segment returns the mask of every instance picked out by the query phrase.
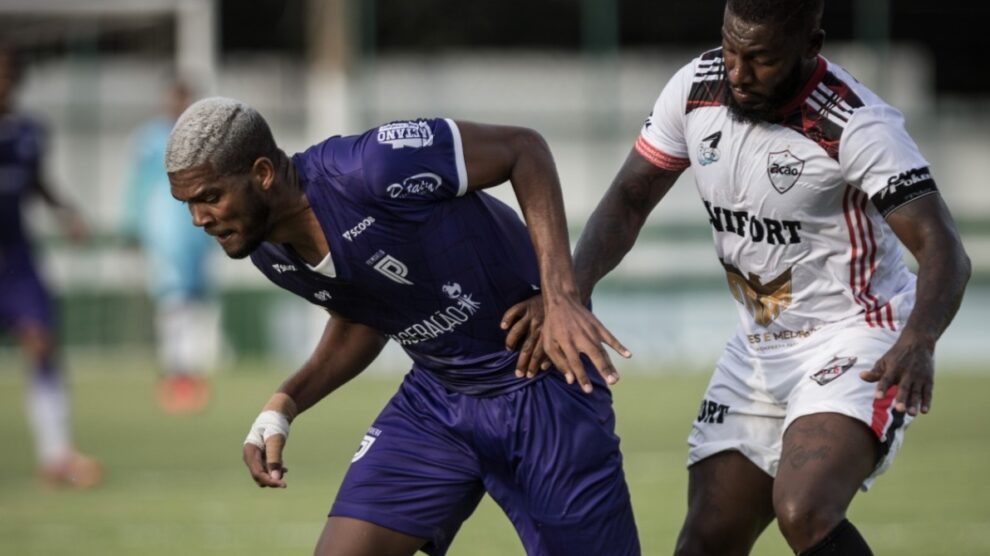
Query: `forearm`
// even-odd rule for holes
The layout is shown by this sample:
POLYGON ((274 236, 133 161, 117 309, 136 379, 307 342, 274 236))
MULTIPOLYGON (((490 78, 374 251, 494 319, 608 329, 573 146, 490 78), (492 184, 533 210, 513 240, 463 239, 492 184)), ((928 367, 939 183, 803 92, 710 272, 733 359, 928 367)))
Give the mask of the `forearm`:
POLYGON ((606 194, 589 219, 577 242, 574 259, 576 285, 583 300, 588 301, 596 284, 606 275, 618 265, 634 244, 648 213, 641 213, 630 206, 630 202, 618 188, 612 188, 606 194))
POLYGON ((340 320, 335 317, 329 321, 320 342, 307 362, 295 373, 282 383, 265 407, 285 414, 291 420, 358 375, 377 357, 386 342, 385 338, 370 328, 340 320))
POLYGON ((510 177, 535 249, 545 303, 552 304, 560 295, 576 297, 577 293, 574 279, 564 204, 559 180, 551 153, 544 140, 536 132, 521 133, 515 140, 520 143, 516 148, 521 154, 513 167, 510 177))
POLYGON ((923 343, 933 349, 935 343, 952 321, 961 303, 966 285, 971 275, 971 263, 959 241, 948 241, 941 245, 931 245, 920 251, 915 253, 919 265, 915 304, 902 332, 902 336, 923 343))

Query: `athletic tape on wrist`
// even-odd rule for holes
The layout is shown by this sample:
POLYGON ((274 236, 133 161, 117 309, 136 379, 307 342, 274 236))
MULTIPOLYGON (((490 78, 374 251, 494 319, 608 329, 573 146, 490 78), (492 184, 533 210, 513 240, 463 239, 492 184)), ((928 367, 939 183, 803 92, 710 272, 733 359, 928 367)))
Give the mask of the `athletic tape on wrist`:
POLYGON ((272 436, 282 434, 287 439, 289 431, 289 422, 286 416, 274 410, 267 410, 260 413, 252 425, 244 443, 251 444, 263 449, 265 445, 265 441, 272 436))

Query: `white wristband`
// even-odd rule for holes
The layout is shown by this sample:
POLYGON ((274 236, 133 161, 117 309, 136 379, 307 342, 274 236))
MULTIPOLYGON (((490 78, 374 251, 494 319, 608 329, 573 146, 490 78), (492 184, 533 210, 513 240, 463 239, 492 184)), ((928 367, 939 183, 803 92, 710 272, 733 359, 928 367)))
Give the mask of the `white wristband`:
POLYGON ((247 444, 252 444, 260 448, 264 449, 266 440, 272 436, 280 434, 287 438, 289 431, 289 422, 286 416, 274 410, 267 410, 260 413, 252 425, 244 443, 247 444))

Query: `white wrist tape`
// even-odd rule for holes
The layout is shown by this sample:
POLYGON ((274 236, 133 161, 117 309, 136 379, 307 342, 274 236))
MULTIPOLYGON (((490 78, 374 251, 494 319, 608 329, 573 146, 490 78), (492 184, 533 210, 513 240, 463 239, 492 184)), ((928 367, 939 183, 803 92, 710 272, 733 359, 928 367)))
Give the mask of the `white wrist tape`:
POLYGON ((252 444, 260 448, 264 449, 266 440, 272 436, 280 434, 287 438, 289 431, 289 422, 286 416, 274 410, 267 410, 260 413, 252 425, 248 434, 244 442, 246 444, 252 444))

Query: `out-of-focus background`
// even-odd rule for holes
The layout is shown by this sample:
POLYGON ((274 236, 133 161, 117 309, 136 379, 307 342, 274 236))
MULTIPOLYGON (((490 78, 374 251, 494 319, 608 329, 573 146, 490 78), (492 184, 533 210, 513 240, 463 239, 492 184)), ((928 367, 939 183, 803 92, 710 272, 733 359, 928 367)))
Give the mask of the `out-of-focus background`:
MULTIPOLYGON (((220 321, 213 402, 203 415, 178 418, 157 414, 153 402, 155 368, 153 308, 144 287, 147 269, 141 253, 125 246, 119 235, 135 128, 161 111, 163 92, 179 76, 203 95, 219 94, 247 100, 265 115, 282 147, 292 153, 331 135, 354 133, 392 119, 433 116, 530 126, 544 134, 553 150, 562 180, 573 241, 624 159, 664 82, 699 52, 718 45, 723 1, 487 0, 0 0, 0 41, 21 50, 26 67, 16 104, 46 123, 49 135, 47 174, 55 189, 79 205, 95 236, 83 247, 62 240, 49 213, 36 206, 27 212, 43 271, 59 302, 61 344, 76 390, 77 436, 107 464, 107 483, 98 492, 33 495, 29 444, 20 410, 21 360, 10 339, 0 339, 0 437, 7 452, 0 476, 0 552, 104 554, 305 552, 312 546, 351 450, 408 365, 404 354, 391 346, 368 374, 324 404, 289 447, 302 461, 289 476, 296 490, 255 494, 237 462, 241 437, 270 390, 308 354, 322 329, 323 313, 272 286, 246 261, 229 261, 218 247, 209 256, 213 306, 220 321)), ((990 6, 963 0, 829 0, 824 23, 828 35, 825 53, 902 111, 956 219, 974 264, 974 276, 959 315, 939 345, 936 414, 918 423, 889 479, 862 500, 867 531, 904 554, 990 553, 988 489, 979 472, 990 438, 979 392, 990 386, 985 322, 990 310, 990 75, 979 55, 990 6), (911 496, 926 472, 958 483, 911 496), (931 519, 913 513, 932 506, 931 519)), ((689 171, 650 219, 634 250, 596 292, 596 312, 636 356, 621 367, 627 378, 615 394, 631 483, 647 554, 668 553, 682 515, 684 439, 707 374, 737 319, 689 171)), ((491 504, 455 545, 455 554, 506 554, 522 550, 491 504)), ((501 187, 494 194, 514 205, 510 187, 501 187)), ((771 540, 762 553, 787 553, 771 540)))

